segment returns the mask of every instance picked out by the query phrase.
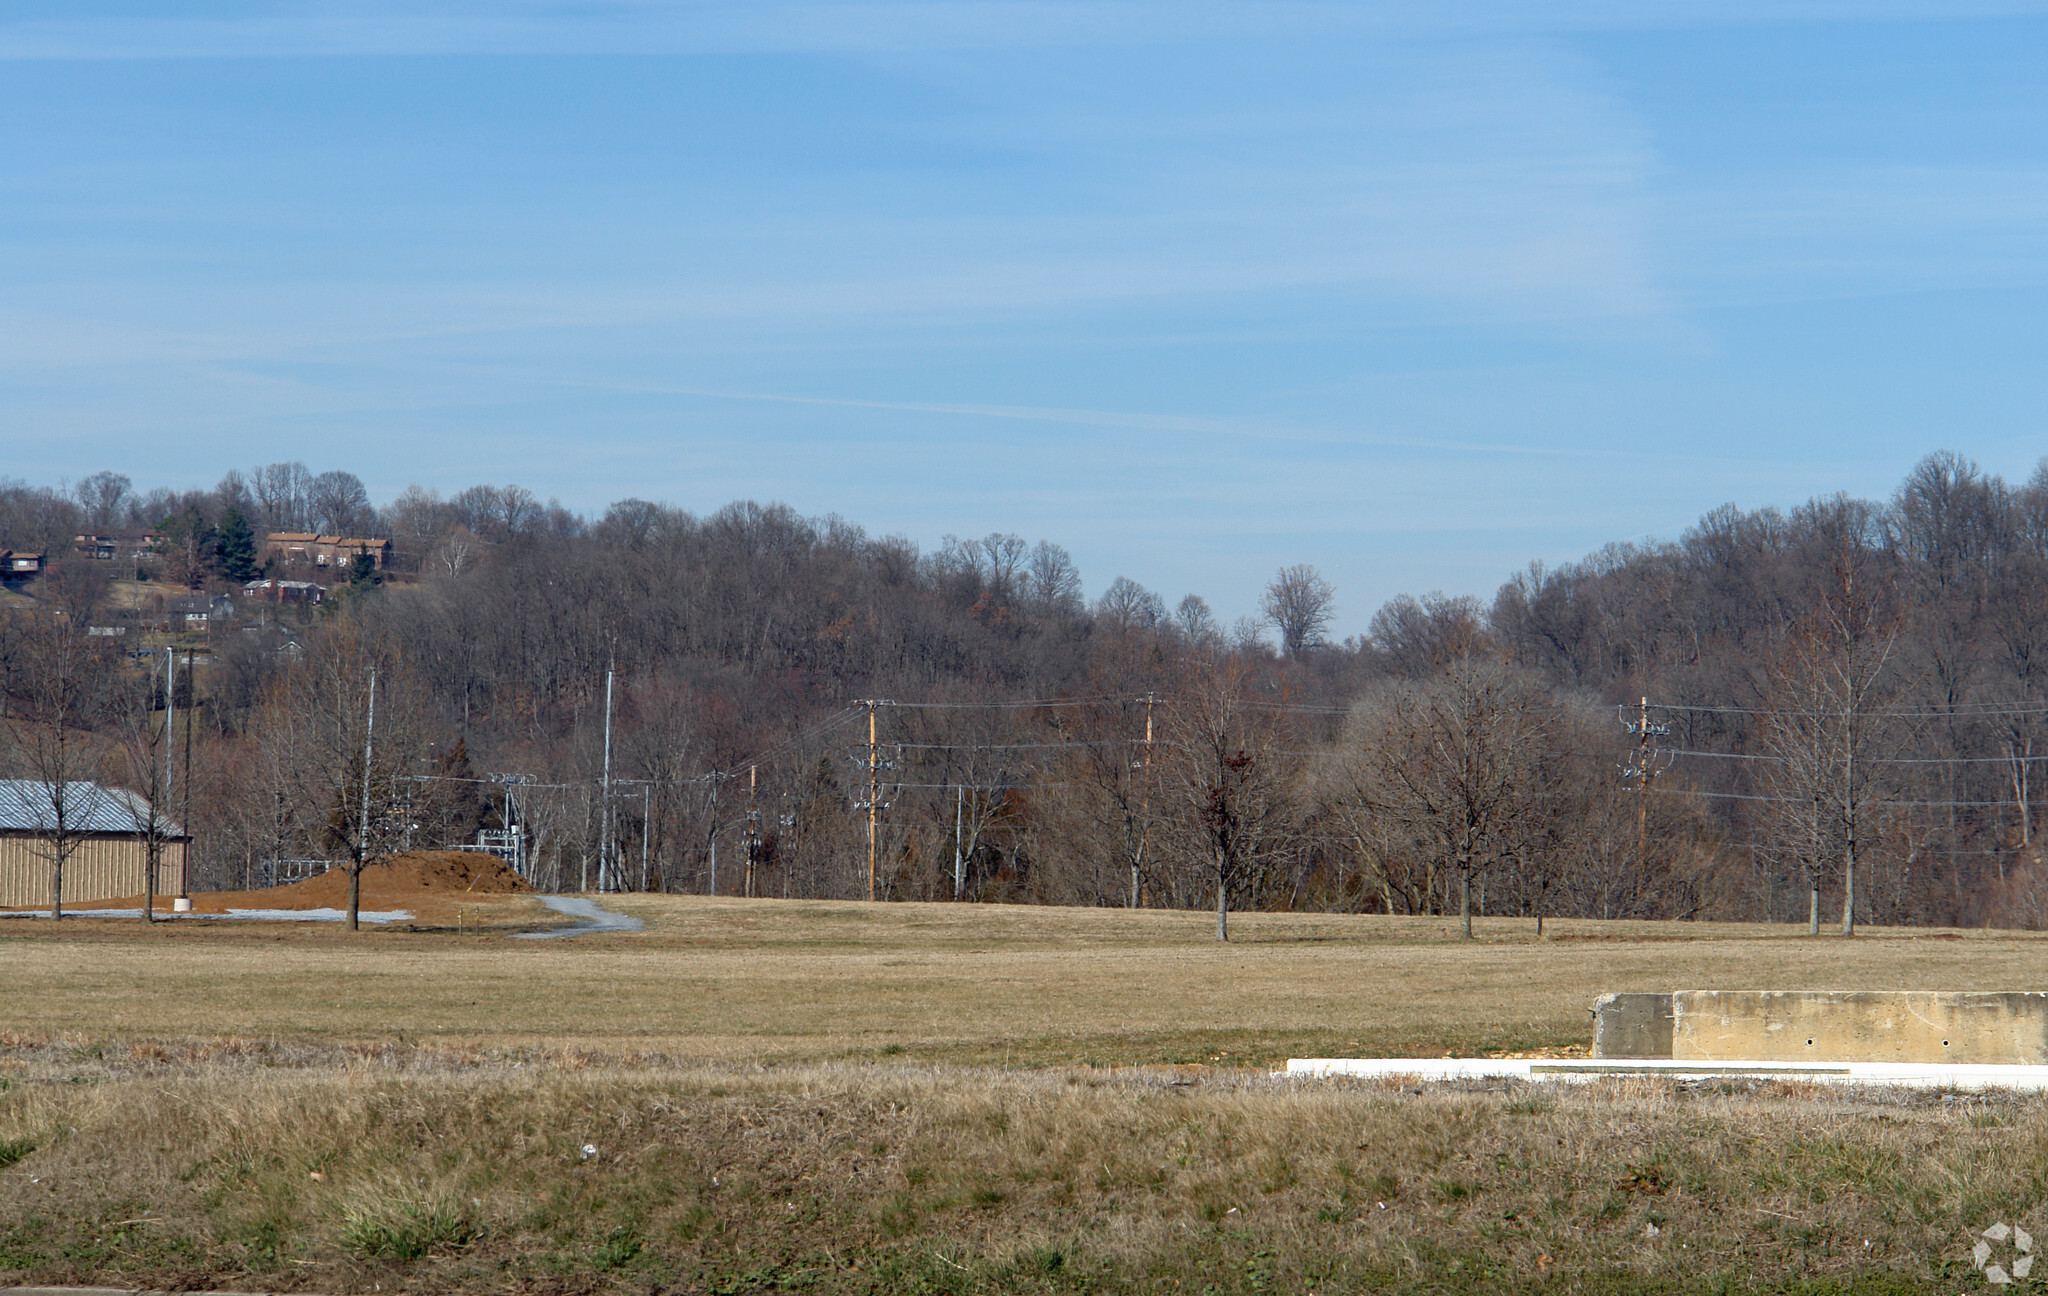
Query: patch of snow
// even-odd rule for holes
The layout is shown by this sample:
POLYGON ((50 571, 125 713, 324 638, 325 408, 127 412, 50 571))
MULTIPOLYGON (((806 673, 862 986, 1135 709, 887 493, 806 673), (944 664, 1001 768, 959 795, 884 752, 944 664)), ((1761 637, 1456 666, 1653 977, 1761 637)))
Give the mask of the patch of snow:
MULTIPOLYGON (((346 910, 334 908, 309 909, 231 909, 224 913, 190 911, 182 913, 158 912, 158 921, 219 920, 341 922, 347 919, 346 910)), ((124 909, 116 908, 66 909, 66 918, 102 918, 139 920, 143 916, 140 907, 124 909)), ((361 910, 358 918, 364 923, 381 924, 412 920, 415 914, 404 910, 383 911, 361 910)), ((52 910, 0 910, 0 918, 51 918, 52 910)))
POLYGON ((577 897, 541 896, 541 902, 553 911, 584 920, 581 925, 551 930, 514 933, 512 938, 549 939, 605 932, 629 932, 644 929, 644 923, 637 918, 603 909, 596 901, 577 897))

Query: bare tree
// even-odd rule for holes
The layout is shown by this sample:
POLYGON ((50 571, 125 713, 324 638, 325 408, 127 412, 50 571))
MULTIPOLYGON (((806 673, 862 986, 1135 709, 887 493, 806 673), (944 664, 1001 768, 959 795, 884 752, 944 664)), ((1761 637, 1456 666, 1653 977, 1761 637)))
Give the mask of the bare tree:
POLYGON ((1124 633, 1153 628, 1166 619, 1167 612, 1162 598, 1142 585, 1123 576, 1117 576, 1096 605, 1096 616, 1117 632, 1124 633))
MULTIPOLYGON (((142 916, 145 922, 155 922, 155 904, 165 846, 176 827, 163 815, 161 801, 172 756, 172 737, 167 718, 160 723, 156 675, 152 673, 123 680, 117 698, 119 717, 112 763, 132 789, 120 798, 120 807, 133 830, 143 838, 145 853, 142 916)), ((172 687, 168 653, 162 678, 166 699, 172 687)))
POLYGON ((1053 772, 1052 786, 1046 789, 1045 821, 1088 882, 1088 902, 1101 903, 1120 893, 1130 908, 1140 907, 1146 900, 1150 872, 1161 838, 1159 778, 1164 762, 1156 760, 1164 745, 1152 740, 1167 716, 1164 702, 1127 693, 1063 710, 1058 717, 1060 737, 1074 745, 1053 772))
POLYGON ((292 461, 272 464, 251 470, 250 482, 263 525, 271 530, 303 532, 311 528, 313 477, 302 462, 292 461))
POLYGON ((1039 616, 1057 616, 1074 615, 1081 611, 1083 594, 1080 574, 1067 550, 1056 544, 1041 540, 1032 552, 1027 575, 1029 602, 1039 616))
POLYGON ((1266 590, 1260 607, 1264 615, 1280 632, 1283 650, 1289 658, 1296 658, 1322 644, 1333 615, 1334 589, 1311 564, 1299 564, 1281 569, 1266 590))
POLYGON ((1479 602, 1470 596, 1450 597, 1436 591, 1419 600, 1404 594, 1389 601, 1373 617, 1368 640, 1390 669, 1413 678, 1426 678, 1459 661, 1490 651, 1492 644, 1479 602))
POLYGON ((480 484, 460 492, 449 501, 449 508, 455 519, 486 540, 502 543, 527 536, 542 521, 545 510, 533 493, 516 485, 499 488, 480 484))
POLYGON ((1810 929, 1817 934, 1819 878, 1826 867, 1838 863, 1843 885, 1842 935, 1854 935, 1858 852, 1866 847, 1870 810, 1884 799, 1880 761, 1893 729, 1880 705, 1895 687, 1894 652, 1901 625, 1896 588, 1885 578, 1877 557, 1846 538, 1839 544, 1811 611, 1792 626, 1774 671, 1761 735, 1768 761, 1763 779, 1774 800, 1767 803, 1766 830, 1776 849, 1798 862, 1807 875, 1811 896, 1810 929))
POLYGON ((1015 601, 1023 594, 1031 552, 1026 542, 1016 534, 992 533, 976 543, 981 553, 981 567, 985 577, 988 591, 1000 602, 1015 601))
POLYGON ((1174 618, 1176 624, 1190 644, 1202 649, 1212 651, 1222 643, 1222 631, 1207 601, 1197 594, 1191 593, 1184 597, 1175 609, 1174 618))
POLYGON ((431 771, 434 749, 428 740, 431 708, 404 662, 370 642, 358 627, 344 624, 302 662, 274 677, 261 721, 266 741, 290 756, 273 766, 285 802, 274 818, 297 829, 299 848, 311 854, 339 853, 349 876, 349 920, 353 930, 359 923, 361 874, 368 865, 402 847, 417 806, 414 780, 431 771))
POLYGON ((374 523, 374 511, 363 483, 352 473, 336 470, 321 474, 312 480, 309 501, 314 527, 321 532, 341 536, 359 536, 374 523))
POLYGON ((1171 823, 1184 850, 1202 862, 1215 897, 1218 941, 1228 941, 1228 915, 1233 894, 1256 894, 1262 874, 1288 847, 1293 808, 1290 793, 1296 782, 1294 763, 1277 740, 1275 713, 1249 698, 1244 663, 1227 658, 1197 663, 1171 714, 1169 772, 1177 803, 1171 823))
POLYGON ((30 778, 10 785, 20 804, 12 809, 39 827, 30 849, 50 863, 52 919, 62 919, 65 868, 86 838, 100 809, 98 784, 92 781, 103 755, 95 727, 104 716, 113 667, 102 641, 87 637, 74 619, 41 609, 13 617, 6 661, 9 711, 4 729, 12 765, 30 778))
POLYGON ((1428 680, 1392 683, 1356 710, 1345 742, 1350 794, 1360 812, 1397 827, 1411 849, 1457 880, 1463 935, 1471 937, 1473 883, 1491 868, 1537 847, 1536 825, 1550 816, 1565 723, 1560 709, 1539 683, 1491 660, 1467 660, 1428 680))
POLYGON ((118 527, 124 519, 126 505, 131 496, 132 481, 127 476, 102 470, 77 483, 74 494, 85 513, 85 522, 97 532, 118 527))

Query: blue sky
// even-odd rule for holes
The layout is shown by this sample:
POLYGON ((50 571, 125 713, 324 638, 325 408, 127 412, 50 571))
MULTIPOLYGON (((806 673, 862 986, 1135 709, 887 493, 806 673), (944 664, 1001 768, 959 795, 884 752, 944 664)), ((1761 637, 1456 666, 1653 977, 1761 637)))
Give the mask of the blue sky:
POLYGON ((113 467, 143 484, 210 485, 224 469, 288 458, 356 471, 381 500, 407 486, 516 482, 582 510, 634 495, 707 511, 735 498, 775 499, 922 541, 1007 530, 1068 545, 1096 594, 1118 574, 1243 615, 1279 565, 1313 561, 1333 580, 1346 634, 1399 591, 1482 594, 1530 559, 1568 560, 1612 540, 1673 536, 1718 503, 1792 505, 1818 492, 1885 495, 1924 453, 1949 447, 2020 479, 2048 452, 2048 4, 1882 3, 1009 3, 193 3, 12 0, 0 22, 0 473, 47 482, 113 467))

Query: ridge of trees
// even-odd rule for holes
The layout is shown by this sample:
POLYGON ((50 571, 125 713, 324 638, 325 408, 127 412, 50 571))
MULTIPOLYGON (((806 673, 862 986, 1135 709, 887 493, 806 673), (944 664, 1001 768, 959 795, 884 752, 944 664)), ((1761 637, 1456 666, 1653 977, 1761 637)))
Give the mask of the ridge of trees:
MULTIPOLYGON (((79 577, 72 535, 146 526, 168 537, 162 575, 229 587, 260 566, 255 539, 277 529, 391 540, 384 584, 360 563, 331 574, 341 595, 321 609, 265 608, 257 626, 216 631, 191 697, 193 768, 180 793, 201 885, 246 885, 282 859, 344 859, 506 827, 502 773, 530 779, 515 795, 541 884, 574 888, 599 877, 650 889, 840 896, 865 894, 867 746, 854 699, 895 699, 877 715, 886 775, 877 849, 887 896, 1197 907, 1261 906, 1441 913, 1735 918, 1888 922, 2038 924, 2048 919, 2048 880, 2034 850, 2038 766, 2048 744, 2048 465, 2017 487, 1944 452, 1921 462, 1889 501, 1823 497, 1791 510, 1720 508, 1671 543, 1615 545, 1556 569, 1533 563, 1485 602, 1439 594, 1390 600, 1359 638, 1327 641, 1336 591, 1308 564, 1284 567, 1265 591, 1262 619, 1223 629, 1198 593, 1175 604, 1120 575, 1092 605, 1064 548, 1003 534, 921 548, 838 519, 744 501, 703 516, 632 498, 585 518, 517 487, 476 486, 449 497, 415 486, 378 509, 354 476, 285 463, 227 475, 212 492, 135 492, 127 478, 100 472, 67 491, 0 481, 0 545, 61 560, 0 623, 8 770, 32 765, 48 636, 106 614, 107 584, 79 577), (1634 744, 1609 709, 1641 698, 1669 732, 1641 779, 1621 778, 1634 744), (612 815, 598 794, 605 671, 617 670, 612 815), (383 690, 372 766, 361 760, 370 663, 383 690)), ((141 697, 71 722, 111 759, 141 697)))

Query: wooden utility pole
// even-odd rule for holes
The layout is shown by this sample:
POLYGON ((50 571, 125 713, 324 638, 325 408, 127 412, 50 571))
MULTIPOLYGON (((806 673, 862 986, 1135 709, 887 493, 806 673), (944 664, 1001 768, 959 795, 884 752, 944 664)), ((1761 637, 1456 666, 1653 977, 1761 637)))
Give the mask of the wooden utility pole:
MULTIPOLYGON (((185 680, 188 692, 188 705, 184 719, 185 725, 183 744, 183 767, 181 788, 183 823, 189 826, 191 821, 192 736, 196 695, 193 653, 189 648, 186 654, 185 680)), ((373 667, 372 684, 374 697, 374 671, 373 667)))
POLYGON ((877 851, 879 798, 878 775, 879 770, 878 733, 878 701, 868 700, 866 704, 869 716, 868 761, 868 800, 867 870, 868 898, 871 902, 877 899, 877 851))
POLYGON ((1648 766, 1650 725, 1647 719, 1647 697, 1639 697, 1639 716, 1636 728, 1639 739, 1637 757, 1637 768, 1642 772, 1638 800, 1639 815, 1638 868, 1642 868, 1646 861, 1647 849, 1647 812, 1648 796, 1652 775, 1648 766))
POLYGON ((964 895, 965 861, 962 837, 964 826, 964 785, 956 785, 956 817, 953 901, 960 902, 964 895))
POLYGON ((719 790, 724 776, 715 771, 710 775, 710 788, 711 829, 709 845, 709 866, 707 894, 714 895, 718 894, 717 857, 718 808, 719 790))
POLYGON ((1154 693, 1147 691, 1146 702, 1145 736, 1141 768, 1144 785, 1141 791, 1140 836, 1137 852, 1132 861, 1130 903, 1132 909, 1142 906, 1142 870, 1149 848, 1149 801, 1151 789, 1151 779, 1149 773, 1154 738, 1153 719, 1154 693))
MULTIPOLYGON (((359 930, 360 900, 360 876, 369 859, 372 764, 377 674, 376 664, 372 663, 369 671, 365 739, 362 776, 363 780, 357 852, 350 872, 348 896, 348 920, 351 931, 359 930)), ((187 794, 189 798, 189 767, 187 794)))
POLYGON ((757 807, 758 765, 750 765, 749 793, 745 835, 746 854, 744 893, 750 899, 755 895, 755 883, 761 843, 760 814, 757 807))
POLYGON ((169 810, 176 790, 176 731, 177 711, 175 695, 177 671, 175 650, 166 643, 165 734, 164 807, 169 810))
MULTIPOLYGON (((155 922, 154 907, 161 863, 163 822, 172 802, 174 777, 175 657, 166 651, 165 700, 166 719, 163 734, 163 750, 161 799, 157 800, 159 789, 152 787, 152 830, 159 839, 152 843, 152 853, 146 864, 146 879, 144 913, 148 921, 155 922)), ((190 867, 181 870, 179 895, 184 895, 189 889, 184 877, 190 867)), ((153 763, 156 758, 155 733, 151 732, 150 758, 153 763)))
POLYGON ((1623 768, 1624 781, 1635 781, 1638 798, 1638 868, 1645 866, 1647 855, 1647 806, 1654 779, 1661 771, 1660 754, 1651 739, 1668 735, 1670 731, 1669 723, 1652 723, 1647 716, 1647 697, 1640 697, 1637 720, 1623 722, 1627 731, 1639 739, 1632 764, 1623 768))
POLYGON ((612 780, 611 776, 613 701, 615 667, 608 665, 606 682, 600 825, 598 891, 603 892, 609 890, 608 879, 613 867, 612 852, 613 823, 612 816, 612 780))

